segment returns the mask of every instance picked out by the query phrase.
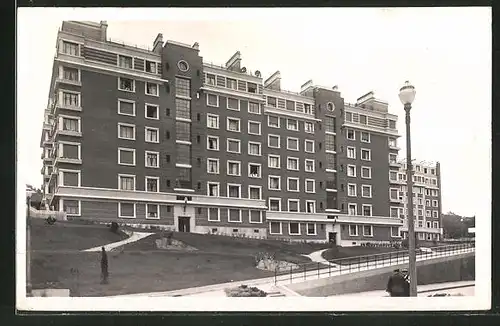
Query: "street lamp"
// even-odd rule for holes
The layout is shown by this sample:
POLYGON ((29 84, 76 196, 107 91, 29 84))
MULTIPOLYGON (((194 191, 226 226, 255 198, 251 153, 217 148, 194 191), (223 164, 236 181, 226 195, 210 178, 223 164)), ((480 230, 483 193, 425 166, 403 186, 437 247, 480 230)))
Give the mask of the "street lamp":
POLYGON ((400 88, 399 97, 404 107, 405 112, 406 134, 406 153, 407 175, 407 196, 408 200, 407 211, 408 238, 409 260, 410 296, 414 297, 417 296, 417 284, 416 261, 416 243, 413 209, 413 180, 412 176, 413 170, 412 166, 410 124, 410 115, 411 105, 415 97, 415 88, 407 80, 404 86, 400 88))

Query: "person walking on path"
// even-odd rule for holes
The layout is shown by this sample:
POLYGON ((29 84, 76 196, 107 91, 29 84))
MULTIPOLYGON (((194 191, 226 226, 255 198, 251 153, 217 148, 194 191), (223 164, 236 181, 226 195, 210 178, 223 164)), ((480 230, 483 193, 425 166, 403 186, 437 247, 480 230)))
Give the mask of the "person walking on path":
POLYGON ((409 284, 399 269, 395 269, 393 274, 389 278, 386 290, 390 295, 392 297, 402 297, 409 296, 409 284))
POLYGON ((104 245, 102 248, 101 255, 101 284, 108 284, 108 279, 109 275, 108 268, 108 261, 107 254, 105 250, 105 249, 104 245))

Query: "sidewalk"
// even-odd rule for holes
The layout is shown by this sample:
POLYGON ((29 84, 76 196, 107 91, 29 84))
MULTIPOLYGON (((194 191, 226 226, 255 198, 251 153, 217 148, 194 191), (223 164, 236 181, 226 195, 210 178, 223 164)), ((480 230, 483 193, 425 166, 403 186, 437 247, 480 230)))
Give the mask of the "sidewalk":
MULTIPOLYGON (((408 264, 408 257, 401 257, 397 262, 396 259, 380 261, 376 263, 372 261, 367 267, 365 263, 360 267, 358 263, 349 265, 343 266, 341 272, 339 267, 332 266, 320 269, 318 274, 318 270, 310 270, 305 273, 300 271, 293 272, 291 280, 290 274, 278 275, 275 283, 275 278, 271 277, 241 281, 216 284, 200 287, 189 288, 171 291, 135 294, 129 295, 121 295, 116 297, 123 297, 146 296, 152 297, 167 296, 177 296, 216 297, 225 296, 224 289, 230 287, 235 287, 244 284, 257 287, 267 292, 274 289, 275 285, 284 285, 292 283, 297 283, 320 278, 325 278, 368 270, 391 266, 395 266, 403 264, 408 264)), ((476 248, 467 248, 465 249, 459 249, 449 252, 445 252, 441 253, 435 252, 431 255, 421 254, 417 254, 417 261, 427 260, 456 255, 465 253, 474 252, 476 248)))

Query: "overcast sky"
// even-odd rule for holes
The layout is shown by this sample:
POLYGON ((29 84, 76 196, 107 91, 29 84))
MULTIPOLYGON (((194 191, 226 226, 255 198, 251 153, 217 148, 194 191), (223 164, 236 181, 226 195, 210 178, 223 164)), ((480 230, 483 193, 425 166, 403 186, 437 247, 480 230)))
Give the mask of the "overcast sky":
POLYGON ((21 8, 18 12, 18 63, 17 132, 19 184, 28 183, 40 187, 42 180, 40 138, 44 111, 47 103, 57 32, 63 20, 108 20, 108 37, 140 46, 150 46, 158 33, 163 33, 164 38, 191 44, 198 41, 204 61, 223 64, 237 51, 241 52, 243 66, 252 71, 261 70, 264 80, 277 70, 281 70, 283 90, 299 91, 302 84, 311 78, 315 84, 331 87, 337 84, 346 102, 355 102, 358 97, 373 90, 376 97, 388 101, 390 113, 399 115, 398 128, 402 136, 399 140, 401 158, 405 155, 404 111, 398 97, 398 91, 406 79, 415 85, 417 93, 412 112, 412 154, 416 160, 441 161, 443 212, 452 211, 464 215, 490 216, 491 195, 491 14, 488 8, 342 9, 157 9, 92 9, 84 10, 61 9, 21 8))

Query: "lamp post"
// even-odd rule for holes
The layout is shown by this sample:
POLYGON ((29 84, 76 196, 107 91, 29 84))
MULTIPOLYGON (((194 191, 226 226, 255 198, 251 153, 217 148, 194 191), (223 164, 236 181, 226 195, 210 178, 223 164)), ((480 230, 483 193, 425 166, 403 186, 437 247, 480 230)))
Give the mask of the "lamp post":
POLYGON ((26 271, 26 295, 30 297, 32 293, 31 274, 31 234, 30 215, 31 197, 33 193, 30 189, 26 195, 27 212, 26 213, 26 262, 27 266, 26 271))
POLYGON ((405 112, 406 134, 406 152, 407 174, 407 196, 408 200, 407 207, 408 242, 409 256, 409 267, 410 289, 410 297, 417 297, 417 284, 416 261, 416 243, 413 207, 413 181, 412 177, 413 171, 412 165, 410 123, 410 115, 411 105, 415 97, 415 88, 407 80, 404 86, 400 88, 399 97, 404 107, 405 112))

